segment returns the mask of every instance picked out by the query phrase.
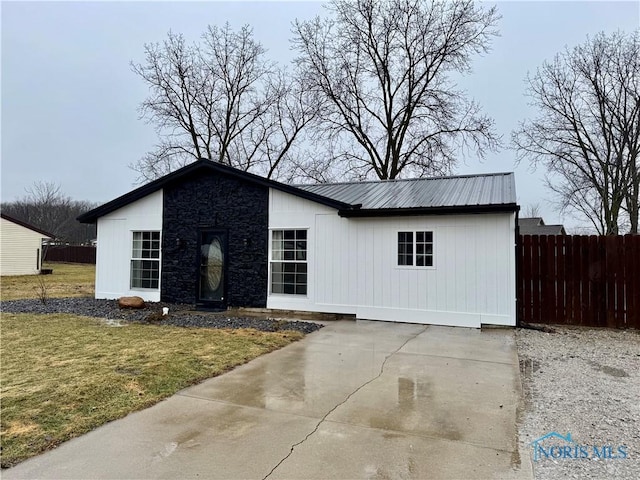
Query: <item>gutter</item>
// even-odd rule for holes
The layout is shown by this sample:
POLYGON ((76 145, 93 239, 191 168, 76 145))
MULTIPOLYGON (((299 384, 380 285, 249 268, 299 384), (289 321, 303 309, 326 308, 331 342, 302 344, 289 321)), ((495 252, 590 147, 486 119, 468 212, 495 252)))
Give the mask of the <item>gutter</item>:
POLYGON ((521 313, 520 315, 522 299, 519 294, 519 286, 522 257, 521 253, 522 249, 519 222, 519 214, 520 208, 519 205, 515 211, 515 243, 514 241, 515 249, 515 290, 516 296, 515 300, 516 314, 516 327, 521 327, 522 322, 521 313))
POLYGON ((410 208, 391 208, 367 209, 357 208, 362 205, 354 205, 352 209, 339 209, 338 214, 342 217, 348 218, 365 217, 413 216, 422 215, 444 215, 467 214, 500 213, 518 213, 519 207, 515 202, 510 204, 476 205, 452 206, 422 207, 410 208))

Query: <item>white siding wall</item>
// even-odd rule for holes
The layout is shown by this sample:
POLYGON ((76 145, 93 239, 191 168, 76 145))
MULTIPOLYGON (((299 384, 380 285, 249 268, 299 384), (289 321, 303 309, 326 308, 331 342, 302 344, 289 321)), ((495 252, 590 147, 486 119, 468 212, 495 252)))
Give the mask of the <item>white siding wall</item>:
POLYGON ((515 251, 514 240, 515 214, 492 214, 348 219, 339 217, 336 210, 278 191, 270 190, 270 228, 309 228, 308 257, 309 283, 307 296, 269 295, 267 304, 269 308, 293 309, 354 314, 359 318, 477 327, 483 324, 515 325, 515 251), (397 266, 397 231, 434 231, 434 268, 397 266))
POLYGON ((39 233, 10 221, 1 217, 0 232, 0 275, 22 275, 37 274, 41 265, 42 247, 41 248, 42 239, 46 237, 39 233))
POLYGON ((115 299, 124 296, 139 296, 148 301, 160 301, 160 289, 130 289, 130 265, 132 249, 132 231, 149 231, 153 230, 162 231, 163 192, 160 190, 117 210, 99 218, 97 225, 97 247, 96 282, 95 298, 115 299))

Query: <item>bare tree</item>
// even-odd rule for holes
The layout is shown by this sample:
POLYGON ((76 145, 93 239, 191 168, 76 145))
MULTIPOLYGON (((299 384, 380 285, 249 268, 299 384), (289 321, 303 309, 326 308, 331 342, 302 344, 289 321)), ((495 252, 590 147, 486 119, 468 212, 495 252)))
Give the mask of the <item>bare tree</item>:
POLYGON ((541 217, 541 210, 540 203, 536 203, 532 204, 529 204, 525 209, 523 217, 532 218, 541 217))
POLYGON ((257 173, 269 178, 278 178, 290 181, 293 177, 294 167, 301 154, 300 146, 306 141, 311 141, 307 133, 307 127, 316 120, 321 109, 321 104, 315 94, 306 90, 301 81, 301 77, 296 71, 291 75, 284 69, 276 72, 270 79, 270 88, 274 90, 273 103, 249 130, 249 135, 241 144, 243 150, 238 154, 245 157, 256 156, 261 159, 253 170, 257 173))
POLYGON ((316 112, 296 79, 265 58, 265 50, 260 43, 254 40, 252 30, 246 25, 235 33, 227 23, 222 29, 211 25, 198 42, 188 46, 182 35, 170 33, 163 43, 145 45, 146 58, 144 64, 132 64, 132 68, 149 86, 152 94, 141 104, 141 116, 154 124, 160 140, 155 150, 148 153, 132 166, 146 180, 155 178, 199 158, 207 158, 245 170, 251 170, 269 177, 276 175, 281 162, 287 159, 297 138, 316 112))
POLYGON ((27 195, 15 201, 2 204, 2 211, 16 218, 55 235, 58 240, 73 243, 86 243, 96 237, 95 225, 83 225, 76 221, 77 216, 95 207, 96 204, 84 201, 75 201, 62 193, 60 185, 53 182, 41 181, 36 181, 32 186, 25 189, 27 195))
POLYGON ((312 140, 309 148, 303 151, 301 155, 291 160, 291 166, 287 180, 296 183, 333 183, 346 180, 353 180, 357 177, 352 173, 349 175, 341 164, 335 160, 338 156, 331 142, 321 143, 322 142, 312 140))
POLYGON ((305 81, 307 88, 319 95, 326 103, 321 130, 349 175, 358 179, 372 174, 381 179, 392 179, 402 175, 417 175, 449 172, 459 157, 460 148, 472 149, 480 155, 497 147, 498 141, 492 130, 493 121, 481 113, 478 104, 468 100, 462 91, 458 91, 448 75, 469 72, 472 55, 487 52, 491 37, 497 34, 495 27, 499 18, 495 8, 484 9, 471 1, 459 0, 429 2, 425 0, 333 0, 328 7, 330 18, 295 22, 293 44, 299 54, 296 65, 307 74, 305 81))
POLYGON ((532 120, 523 121, 512 137, 520 160, 527 159, 535 166, 542 164, 548 170, 547 184, 556 195, 564 209, 579 213, 588 219, 600 234, 617 234, 627 227, 631 233, 638 233, 638 198, 640 187, 640 30, 630 34, 619 32, 609 35, 600 33, 583 44, 558 54, 552 62, 545 62, 534 75, 528 77, 530 103, 539 109, 539 116, 532 120))
POLYGON ((6 213, 37 227, 56 235, 61 235, 58 231, 63 224, 67 222, 70 207, 72 203, 72 199, 62 193, 60 185, 53 182, 43 181, 36 181, 30 186, 25 189, 26 195, 18 199, 14 202, 8 203, 3 205, 3 209, 6 213))

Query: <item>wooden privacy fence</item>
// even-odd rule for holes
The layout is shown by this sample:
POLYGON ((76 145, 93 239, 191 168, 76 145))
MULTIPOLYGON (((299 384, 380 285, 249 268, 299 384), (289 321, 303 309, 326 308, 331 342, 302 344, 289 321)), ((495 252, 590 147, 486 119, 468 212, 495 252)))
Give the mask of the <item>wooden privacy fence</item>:
POLYGON ((96 247, 90 246, 50 245, 45 247, 44 254, 44 261, 49 262, 60 262, 77 263, 96 264, 96 247))
POLYGON ((614 236, 542 236, 524 235, 519 238, 518 258, 517 305, 519 320, 526 323, 559 324, 624 328, 640 328, 640 235, 614 236))

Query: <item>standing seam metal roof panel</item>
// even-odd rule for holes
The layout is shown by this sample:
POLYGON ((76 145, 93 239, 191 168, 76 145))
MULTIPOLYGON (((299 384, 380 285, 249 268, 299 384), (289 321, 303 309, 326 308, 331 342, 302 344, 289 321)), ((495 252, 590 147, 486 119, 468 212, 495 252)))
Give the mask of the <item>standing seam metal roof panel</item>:
POLYGON ((468 175, 400 180, 392 180, 302 185, 296 185, 297 188, 349 204, 362 204, 362 209, 392 209, 449 207, 516 204, 514 173, 495 173, 491 174, 468 175))

